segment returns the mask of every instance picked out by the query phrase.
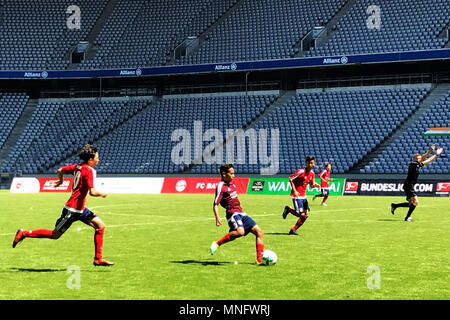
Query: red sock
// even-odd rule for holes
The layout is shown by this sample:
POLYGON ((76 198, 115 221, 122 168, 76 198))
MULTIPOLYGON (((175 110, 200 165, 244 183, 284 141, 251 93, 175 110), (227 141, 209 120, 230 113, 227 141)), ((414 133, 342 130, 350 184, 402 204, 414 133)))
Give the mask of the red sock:
POLYGON ((36 229, 38 230, 34 230, 24 231, 23 234, 25 237, 38 238, 51 238, 53 233, 53 231, 48 229, 36 229))
POLYGON ((261 261, 262 253, 264 250, 264 244, 260 244, 258 243, 256 244, 256 248, 257 262, 260 263, 261 261))
POLYGON ((326 199, 327 201, 328 196, 327 194, 322 201, 322 204, 325 203, 326 199))
POLYGON ((232 239, 230 239, 230 235, 228 232, 226 235, 221 238, 221 239, 216 242, 219 246, 228 242, 232 239))
POLYGON ((292 228, 293 231, 295 231, 302 226, 306 219, 307 218, 299 218, 297 222, 292 228))
POLYGON ((102 258, 103 240, 104 230, 106 229, 102 228, 104 229, 99 229, 95 230, 94 240, 95 248, 95 259, 100 259, 102 258))

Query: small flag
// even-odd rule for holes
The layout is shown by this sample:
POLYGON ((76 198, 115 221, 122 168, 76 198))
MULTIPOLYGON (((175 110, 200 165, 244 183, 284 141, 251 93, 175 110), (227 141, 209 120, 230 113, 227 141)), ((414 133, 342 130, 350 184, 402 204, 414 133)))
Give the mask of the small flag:
POLYGON ((434 127, 432 128, 431 128, 424 133, 423 132, 423 136, 450 136, 450 127, 434 127))

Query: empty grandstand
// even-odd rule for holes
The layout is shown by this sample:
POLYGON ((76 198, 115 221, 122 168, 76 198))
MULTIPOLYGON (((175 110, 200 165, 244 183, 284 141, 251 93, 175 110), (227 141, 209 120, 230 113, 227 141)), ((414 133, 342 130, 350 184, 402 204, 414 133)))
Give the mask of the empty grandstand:
MULTIPOLYGON (((97 169, 103 174, 137 174, 160 175, 185 174, 216 174, 218 164, 231 159, 240 159, 236 167, 243 174, 261 174, 262 157, 277 153, 277 174, 285 175, 300 167, 305 154, 314 153, 320 163, 331 161, 336 174, 404 174, 411 154, 435 143, 450 151, 450 141, 445 137, 424 138, 421 133, 432 126, 450 126, 449 67, 450 1, 378 1, 380 25, 375 29, 368 26, 371 2, 367 0, 339 0, 327 1, 299 0, 277 1, 223 0, 161 1, 139 0, 16 1, 2 0, 0 4, 0 81, 2 85, 0 92, 0 163, 2 172, 18 175, 52 174, 58 166, 76 160, 77 149, 85 142, 95 143, 102 151, 102 161, 97 169), (278 141, 276 146, 268 142, 266 151, 255 148, 252 134, 275 129, 278 141), (239 147, 227 150, 228 133, 240 130, 246 135, 244 155, 239 147), (181 138, 173 138, 178 129, 192 136, 190 146, 176 155, 183 161, 174 161, 174 151, 181 138), (81 10, 81 28, 70 29, 67 24, 72 14, 68 7, 75 5, 81 10), (80 43, 88 44, 80 61, 72 61, 72 54, 80 43), (362 53, 371 56, 355 62, 350 59, 362 53), (215 158, 213 163, 204 160, 206 149, 215 158), (411 54, 408 59, 399 54, 392 57, 393 52, 411 54), (292 63, 279 69, 279 61, 292 63), (243 70, 239 69, 244 61, 248 63, 243 70)), ((449 159, 444 157, 443 161, 423 171, 430 174, 449 174, 449 159)))

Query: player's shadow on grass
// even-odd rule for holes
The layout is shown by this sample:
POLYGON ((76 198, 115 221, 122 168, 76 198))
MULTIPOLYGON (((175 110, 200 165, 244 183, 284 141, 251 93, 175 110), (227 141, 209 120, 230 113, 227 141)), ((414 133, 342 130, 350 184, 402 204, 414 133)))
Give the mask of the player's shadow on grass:
POLYGON ((230 264, 232 263, 227 261, 226 262, 222 261, 209 261, 191 260, 181 260, 179 261, 171 261, 171 263, 188 264, 199 264, 205 266, 218 266, 230 264))
POLYGON ((37 268, 17 268, 13 267, 15 268, 10 268, 11 271, 24 272, 65 272, 68 270, 66 269, 59 269, 41 268, 43 269, 37 268))
MULTIPOLYGON (((40 273, 59 272, 67 272, 67 269, 63 269, 43 268, 22 268, 12 267, 14 268, 9 268, 7 272, 12 272, 10 271, 17 272, 21 272, 40 273)), ((87 272, 105 272, 110 271, 105 269, 91 270, 85 270, 81 269, 80 271, 87 272)))
POLYGON ((279 232, 266 232, 263 234, 268 235, 278 235, 289 236, 289 233, 287 232, 281 232, 283 233, 279 232))

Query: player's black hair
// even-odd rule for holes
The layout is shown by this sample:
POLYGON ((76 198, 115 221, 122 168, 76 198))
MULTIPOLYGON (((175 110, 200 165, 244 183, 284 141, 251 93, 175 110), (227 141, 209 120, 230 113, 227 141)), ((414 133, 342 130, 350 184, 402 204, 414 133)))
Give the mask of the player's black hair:
POLYGON ((315 156, 313 155, 307 155, 305 161, 306 163, 311 161, 314 160, 315 160, 315 156))
POLYGON ((92 145, 88 144, 86 144, 78 151, 78 155, 81 160, 86 163, 89 160, 95 157, 95 155, 98 151, 96 147, 92 145))
POLYGON ((223 173, 228 173, 228 171, 230 168, 234 168, 234 165, 231 163, 227 163, 229 164, 223 164, 220 166, 220 170, 219 170, 221 177, 223 173))
POLYGON ((325 162, 324 164, 324 168, 325 168, 332 163, 328 162, 325 162))

